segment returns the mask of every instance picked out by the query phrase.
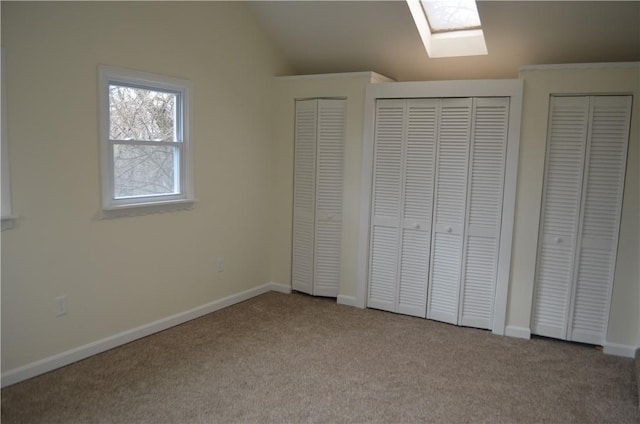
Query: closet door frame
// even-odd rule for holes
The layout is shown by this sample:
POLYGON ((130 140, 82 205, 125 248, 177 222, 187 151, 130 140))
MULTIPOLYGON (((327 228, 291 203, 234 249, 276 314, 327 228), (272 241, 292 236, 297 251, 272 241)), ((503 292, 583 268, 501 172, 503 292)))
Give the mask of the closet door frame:
POLYGON ((491 328, 493 333, 501 335, 505 334, 511 254, 514 225, 517 175, 522 107, 523 81, 517 79, 502 80, 452 81, 428 82, 409 82, 374 84, 368 86, 365 98, 365 119, 363 135, 361 203, 358 256, 356 305, 362 308, 366 307, 368 290, 370 231, 372 190, 375 117, 375 107, 377 99, 453 98, 466 97, 509 97, 509 125, 507 143, 503 212, 500 233, 500 249, 498 261, 498 271, 495 291, 493 320, 491 328))

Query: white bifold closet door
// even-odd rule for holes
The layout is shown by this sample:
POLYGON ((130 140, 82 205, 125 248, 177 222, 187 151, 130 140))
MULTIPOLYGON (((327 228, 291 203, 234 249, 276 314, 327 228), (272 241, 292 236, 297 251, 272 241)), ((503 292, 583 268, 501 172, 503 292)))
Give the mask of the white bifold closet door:
POLYGON ((461 325, 490 329, 492 325, 498 261, 508 126, 509 122, 509 98, 476 98, 472 99, 447 99, 442 101, 434 196, 434 213, 430 287, 427 314, 428 318, 461 325))
POLYGON ((294 208, 293 225, 292 289, 319 296, 337 297, 339 293, 341 253, 343 177, 343 165, 345 133, 345 101, 338 99, 312 99, 296 101, 295 120, 294 208))
POLYGON ((377 100, 376 115, 373 194, 370 257, 370 279, 368 305, 374 308, 416 316, 425 317, 429 258, 435 142, 439 99, 417 99, 413 100, 377 100))
POLYGON ((617 249, 630 122, 631 96, 568 96, 570 97, 551 97, 545 178, 535 284, 536 288, 533 312, 532 332, 540 335, 594 344, 603 344, 605 340, 617 249))
POLYGON ((376 109, 368 307, 483 328, 491 328, 499 246, 509 107, 509 98, 378 100, 376 109))

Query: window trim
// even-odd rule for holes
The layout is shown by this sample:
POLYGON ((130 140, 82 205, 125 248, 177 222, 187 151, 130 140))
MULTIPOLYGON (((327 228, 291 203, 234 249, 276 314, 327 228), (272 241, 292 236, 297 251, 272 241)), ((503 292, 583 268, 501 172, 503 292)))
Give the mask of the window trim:
POLYGON ((3 47, 0 47, 0 77, 1 115, 0 119, 1 125, 1 132, 0 136, 1 148, 0 154, 1 158, 1 190, 2 195, 0 200, 1 206, 0 216, 1 220, 1 230, 10 229, 16 227, 16 218, 13 214, 11 186, 9 153, 7 123, 6 90, 5 51, 3 47))
MULTIPOLYGON (((193 170, 193 159, 191 137, 191 93, 193 85, 188 80, 140 71, 100 65, 98 69, 99 132, 102 217, 107 218, 153 213, 170 212, 178 210, 191 209, 194 203, 193 170), (128 86, 152 90, 173 92, 178 94, 177 123, 181 137, 171 145, 177 147, 180 153, 179 166, 180 192, 175 194, 128 197, 116 199, 114 195, 114 177, 113 142, 109 137, 110 120, 109 107, 109 84, 128 86)), ((157 142, 164 145, 168 143, 157 142)))

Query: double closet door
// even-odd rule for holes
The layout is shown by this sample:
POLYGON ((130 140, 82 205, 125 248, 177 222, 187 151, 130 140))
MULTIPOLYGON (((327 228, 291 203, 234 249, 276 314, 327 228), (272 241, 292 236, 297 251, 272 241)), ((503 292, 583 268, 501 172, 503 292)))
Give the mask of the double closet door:
POLYGON ((377 101, 375 131, 368 306, 374 308, 479 328, 491 328, 496 284, 503 197, 505 162, 509 117, 509 98, 456 98, 452 99, 383 99, 377 101))
POLYGON ((593 344, 604 344, 606 334, 618 241, 632 100, 631 96, 569 96, 571 97, 551 97, 547 152, 540 233, 539 237, 532 326, 532 332, 540 335, 593 344))
POLYGON ((294 208, 293 217, 292 289, 317 296, 337 297, 339 292, 341 257, 342 228, 343 165, 345 134, 345 99, 310 99, 296 101, 295 112, 294 208))

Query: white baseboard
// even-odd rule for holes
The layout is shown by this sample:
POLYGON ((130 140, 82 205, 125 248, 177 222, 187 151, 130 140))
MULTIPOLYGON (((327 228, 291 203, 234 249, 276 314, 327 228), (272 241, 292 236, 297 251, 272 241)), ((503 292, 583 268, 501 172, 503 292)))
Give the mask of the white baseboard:
POLYGON ((359 307, 359 305, 357 301, 357 298, 353 296, 339 295, 338 295, 337 299, 337 303, 343 305, 355 307, 359 307))
POLYGON ((274 283, 272 282, 266 285, 269 291, 273 291, 282 293, 289 294, 293 291, 290 285, 286 285, 278 283, 274 283))
POLYGON ((603 352, 606 354, 630 358, 634 358, 635 356, 636 347, 634 346, 606 342, 603 346, 603 352))
POLYGON ((529 328, 509 325, 505 329, 505 335, 507 336, 525 339, 530 339, 531 337, 531 333, 529 328))
POLYGON ((292 287, 275 283, 268 283, 206 304, 129 330, 28 364, 1 374, 1 387, 5 387, 67 365, 119 346, 205 315, 271 291, 290 293, 292 287))

